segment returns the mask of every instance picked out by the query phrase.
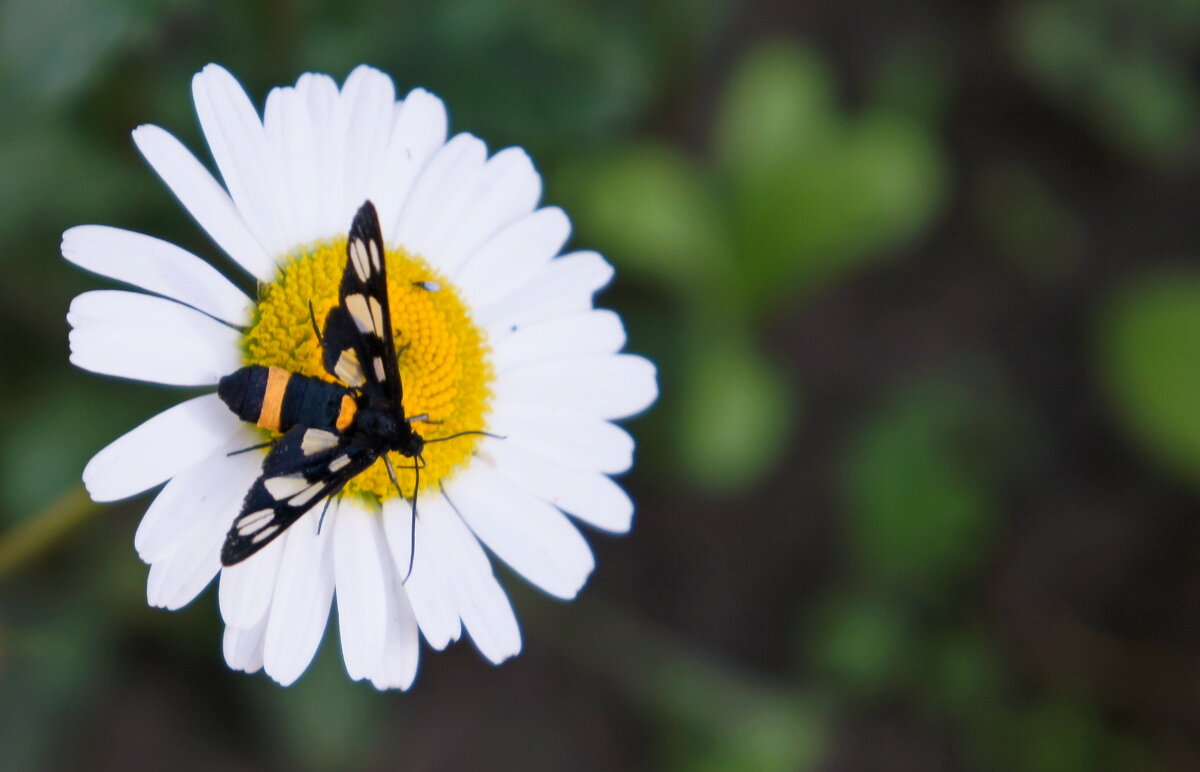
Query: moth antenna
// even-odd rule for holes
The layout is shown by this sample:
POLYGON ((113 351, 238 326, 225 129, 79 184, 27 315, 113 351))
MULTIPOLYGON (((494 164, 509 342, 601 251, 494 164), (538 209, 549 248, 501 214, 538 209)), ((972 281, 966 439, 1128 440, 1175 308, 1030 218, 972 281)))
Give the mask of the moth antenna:
POLYGON ((317 533, 319 535, 321 531, 326 514, 333 499, 333 495, 327 497, 321 515, 319 519, 317 533))
POLYGON ((443 437, 423 440, 427 444, 445 441, 468 435, 481 435, 497 439, 506 439, 506 435, 499 435, 481 430, 471 430, 457 433, 443 437))
POLYGON ((263 443, 258 444, 245 448, 227 453, 227 456, 232 456, 268 447, 274 444, 274 441, 268 441, 263 443))
POLYGON ((410 522, 410 558, 405 576, 402 580, 402 584, 406 582, 411 575, 415 556, 415 525, 417 514, 417 499, 419 488, 419 474, 421 466, 415 464, 414 469, 415 479, 410 522))
POLYGON ((322 334, 318 326, 312 301, 311 298, 308 302, 308 307, 310 314, 310 320, 314 331, 318 340, 319 345, 323 348, 324 346, 322 334))

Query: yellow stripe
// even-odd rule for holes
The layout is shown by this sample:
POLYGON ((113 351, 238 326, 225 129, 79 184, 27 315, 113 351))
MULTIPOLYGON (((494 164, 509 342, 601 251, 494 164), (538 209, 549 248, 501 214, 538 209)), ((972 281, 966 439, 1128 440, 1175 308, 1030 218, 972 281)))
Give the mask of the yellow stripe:
POLYGON ((356 413, 357 407, 355 402, 350 395, 343 396, 339 413, 335 423, 335 426, 338 431, 344 431, 352 422, 356 413))
POLYGON ((276 431, 280 431, 280 419, 282 403, 291 374, 289 371, 280 368, 270 367, 261 410, 256 423, 261 427, 276 431))

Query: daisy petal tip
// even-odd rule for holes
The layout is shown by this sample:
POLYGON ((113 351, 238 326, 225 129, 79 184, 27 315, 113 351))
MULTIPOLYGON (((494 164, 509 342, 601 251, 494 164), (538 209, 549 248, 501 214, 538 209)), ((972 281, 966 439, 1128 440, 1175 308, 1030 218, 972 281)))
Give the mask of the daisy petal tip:
POLYGON ((137 126, 131 131, 131 135, 136 142, 148 139, 157 132, 166 133, 166 131, 155 124, 149 123, 144 123, 137 126))
POLYGON ((131 497, 136 494, 120 495, 124 492, 111 490, 106 484, 109 478, 107 470, 103 468, 103 459, 98 465, 96 456, 85 467, 82 474, 82 482, 86 491, 94 503, 108 503, 131 497))
POLYGON ((627 387, 632 391, 636 392, 636 399, 632 399, 630 405, 631 411, 620 418, 627 419, 640 415, 650 408, 657 400, 660 394, 657 367, 650 359, 641 356, 630 354, 622 354, 621 357, 626 360, 628 367, 628 374, 627 387))
POLYGON ((218 63, 210 62, 203 67, 193 77, 193 86, 198 79, 203 78, 218 78, 236 82, 235 78, 228 70, 218 63))

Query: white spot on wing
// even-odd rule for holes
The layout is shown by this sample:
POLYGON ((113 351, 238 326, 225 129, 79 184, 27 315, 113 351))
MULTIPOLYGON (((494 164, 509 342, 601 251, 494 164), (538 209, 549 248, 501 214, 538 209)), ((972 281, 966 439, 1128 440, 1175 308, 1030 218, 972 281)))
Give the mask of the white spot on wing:
POLYGON ((255 530, 271 519, 275 515, 272 509, 264 509, 246 515, 242 517, 235 522, 235 526, 239 534, 243 536, 250 532, 255 530))
POLYGON ((350 463, 348 456, 343 455, 336 458, 329 463, 328 467, 331 472, 336 472, 350 463))
POLYGON ((366 246, 361 239, 356 239, 349 244, 348 253, 355 271, 360 281, 366 282, 371 272, 366 246))
POLYGON ((310 487, 293 497, 288 503, 293 506, 297 507, 306 505, 316 497, 322 490, 321 485, 314 483, 310 487))
POLYGON ((382 337, 383 319, 382 308, 378 300, 373 297, 368 297, 361 294, 352 294, 345 298, 345 305, 354 320, 359 331, 365 333, 370 332, 382 337))
POLYGON ((291 476, 272 477, 264 481, 264 486, 273 498, 277 500, 286 499, 308 488, 312 484, 303 477, 291 476))
POLYGON ((386 376, 384 368, 384 363, 380 357, 375 357, 373 361, 373 366, 377 381, 380 383, 386 382, 386 376))
POLYGON ((331 449, 337 445, 338 441, 338 436, 331 432, 319 429, 307 429, 303 436, 301 443, 301 450, 304 455, 309 456, 331 449))
POLYGON ((279 524, 273 524, 254 535, 251 540, 254 543, 260 543, 272 535, 279 530, 279 524))
POLYGON ((341 354, 335 366, 335 375, 344 383, 351 387, 357 387, 363 385, 365 381, 357 355, 353 349, 346 349, 341 354))

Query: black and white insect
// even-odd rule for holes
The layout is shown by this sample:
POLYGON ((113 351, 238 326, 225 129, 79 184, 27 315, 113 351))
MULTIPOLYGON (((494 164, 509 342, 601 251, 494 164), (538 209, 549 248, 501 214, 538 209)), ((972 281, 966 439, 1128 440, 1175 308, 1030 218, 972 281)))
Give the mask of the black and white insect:
POLYGON ((322 348, 323 367, 338 383, 262 365, 247 366, 219 380, 218 396, 242 419, 283 434, 266 455, 259 478, 252 485, 220 551, 223 565, 240 563, 270 543, 320 502, 328 503, 354 478, 382 457, 393 484, 400 490, 388 452, 413 459, 416 478, 412 499, 412 515, 415 529, 416 497, 425 440, 412 426, 427 416, 406 416, 389 304, 385 256, 378 215, 369 200, 356 213, 349 233, 346 265, 340 282, 338 303, 327 315, 319 331, 314 313, 312 321, 322 348))

